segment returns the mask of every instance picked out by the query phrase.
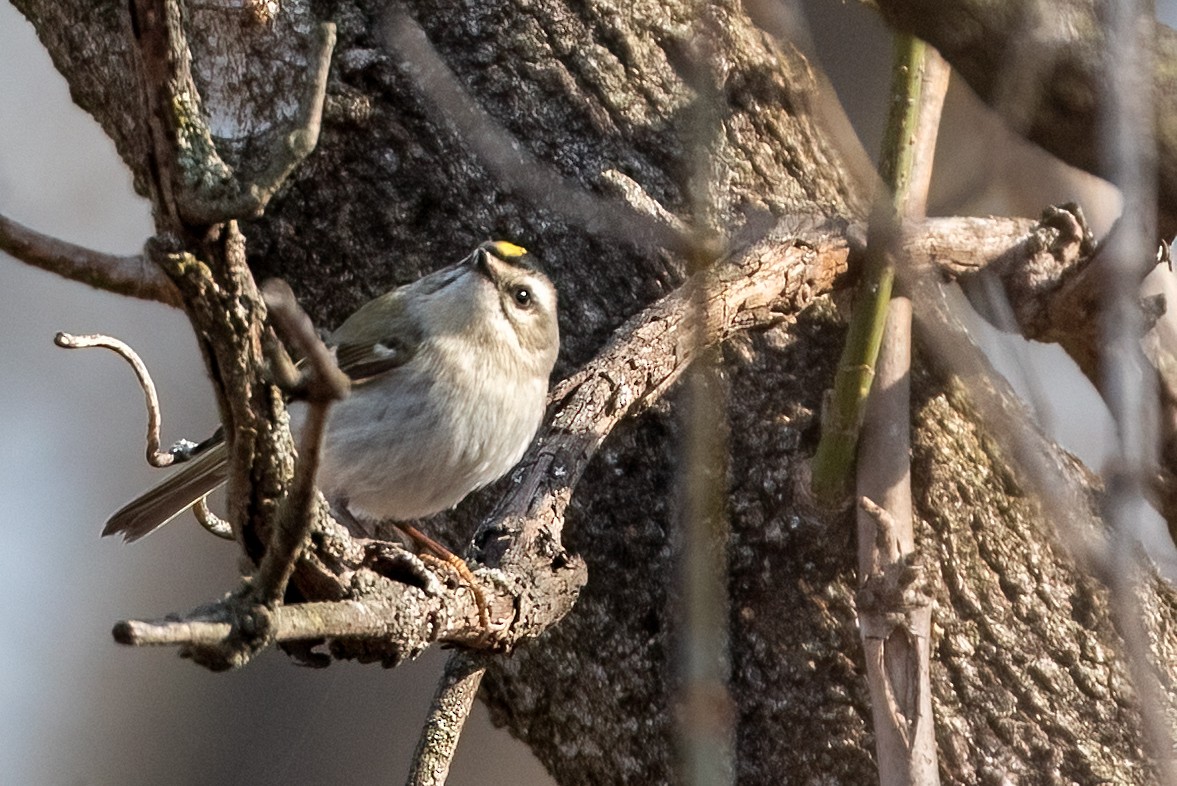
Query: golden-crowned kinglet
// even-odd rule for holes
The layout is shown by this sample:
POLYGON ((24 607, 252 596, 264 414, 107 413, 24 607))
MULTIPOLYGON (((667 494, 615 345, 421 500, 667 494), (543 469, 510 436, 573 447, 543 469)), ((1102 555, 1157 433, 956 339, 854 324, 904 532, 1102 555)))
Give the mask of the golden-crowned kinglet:
MULTIPOLYGON (((392 291, 362 306, 333 333, 329 340, 340 368, 353 379, 352 394, 331 409, 316 483, 332 504, 367 520, 409 520, 451 508, 472 491, 500 478, 521 458, 540 425, 545 408, 549 377, 559 348, 556 291, 548 278, 529 264, 525 250, 508 242, 483 243, 466 259, 392 291)), ((116 512, 108 521, 102 535, 122 533, 129 542, 153 531, 225 481, 226 448, 216 440, 162 483, 116 512)), ((297 434, 305 417, 305 403, 290 404, 292 430, 297 434)))

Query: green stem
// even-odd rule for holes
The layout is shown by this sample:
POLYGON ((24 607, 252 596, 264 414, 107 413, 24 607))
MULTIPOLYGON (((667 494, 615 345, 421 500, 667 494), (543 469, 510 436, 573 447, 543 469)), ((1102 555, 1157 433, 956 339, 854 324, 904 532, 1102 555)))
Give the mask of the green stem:
POLYGON ((818 502, 829 507, 839 507, 850 493, 859 433, 866 402, 875 375, 875 367, 894 280, 894 267, 888 252, 908 195, 916 147, 915 141, 924 71, 925 43, 907 34, 896 34, 890 108, 880 164, 880 177, 889 194, 889 199, 879 198, 871 222, 871 229, 863 271, 856 288, 852 317, 834 381, 834 388, 824 406, 821 438, 812 465, 811 489, 818 502))

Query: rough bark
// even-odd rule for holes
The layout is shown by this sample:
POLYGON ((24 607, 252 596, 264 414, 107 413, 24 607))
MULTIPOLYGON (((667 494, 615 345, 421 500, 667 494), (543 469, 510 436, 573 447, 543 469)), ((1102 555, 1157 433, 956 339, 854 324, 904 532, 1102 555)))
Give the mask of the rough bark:
MULTIPOLYGON (((689 220, 699 154, 691 104, 695 32, 706 27, 722 66, 715 76, 723 128, 709 151, 711 222, 733 234, 758 211, 861 217, 866 199, 811 118, 815 85, 804 57, 760 33, 734 3, 700 4, 670 0, 598 3, 446 0, 408 5, 466 89, 535 156, 587 190, 608 194, 609 171, 620 172, 671 213, 689 220)), ((1022 484, 1011 459, 976 421, 950 376, 924 371, 917 376, 913 472, 920 547, 937 598, 933 682, 943 782, 1090 782, 1103 778, 1148 781, 1140 720, 1102 591, 1061 549, 1049 518, 1022 484)), ((285 276, 320 325, 333 325, 360 301, 460 255, 487 236, 512 238, 545 259, 561 292, 562 352, 558 376, 587 359, 628 316, 674 288, 685 277, 683 260, 596 236, 492 175, 415 88, 409 73, 384 47, 381 2, 288 5, 298 19, 330 18, 339 28, 320 146, 260 219, 242 226, 255 276, 285 276)), ((740 782, 866 783, 875 779, 869 714, 853 606, 855 579, 850 521, 819 519, 798 503, 792 481, 815 444, 821 392, 831 380, 841 332, 829 303, 820 303, 793 325, 736 337, 725 346, 723 367, 729 379, 732 651, 740 782)), ((589 581, 570 615, 536 642, 490 664, 483 694, 498 720, 527 742, 561 783, 655 783, 673 780, 673 589, 675 456, 682 438, 671 401, 617 427, 576 489, 563 544, 588 562, 589 581)), ((77 102, 100 120, 145 190, 148 141, 140 115, 120 100, 133 73, 122 4, 17 0, 68 79, 77 102)), ((1148 595, 1157 648, 1171 670, 1175 637, 1169 596, 1148 595)), ((300 64, 305 46, 295 21, 268 40, 269 62, 300 64)), ((447 521, 444 538, 457 544, 496 494, 492 488, 461 520, 447 521)), ((208 40, 194 33, 196 79, 205 86, 217 82, 208 40)))

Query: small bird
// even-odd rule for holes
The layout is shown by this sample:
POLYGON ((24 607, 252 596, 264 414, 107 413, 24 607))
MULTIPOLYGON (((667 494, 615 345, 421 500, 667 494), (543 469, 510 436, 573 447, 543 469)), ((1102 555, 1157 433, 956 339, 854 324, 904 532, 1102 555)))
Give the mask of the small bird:
MULTIPOLYGON (((336 509, 366 521, 402 521, 425 517, 457 505, 467 494, 500 478, 518 462, 534 437, 544 415, 549 379, 559 348, 556 288, 534 265, 525 249, 506 241, 484 242, 466 259, 391 291, 361 306, 327 340, 341 369, 353 380, 352 394, 331 408, 316 484, 336 509)), ((224 442, 214 437, 172 476, 110 516, 102 535, 122 534, 127 542, 146 536, 225 481, 227 452, 224 442)), ((291 427, 297 437, 306 416, 306 403, 290 403, 291 427)))

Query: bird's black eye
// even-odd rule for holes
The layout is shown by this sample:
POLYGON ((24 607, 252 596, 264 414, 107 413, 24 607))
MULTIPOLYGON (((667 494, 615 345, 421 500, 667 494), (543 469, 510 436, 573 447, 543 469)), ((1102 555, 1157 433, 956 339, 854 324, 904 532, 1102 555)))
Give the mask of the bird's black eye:
POLYGON ((513 295, 517 305, 524 308, 529 308, 533 302, 533 296, 531 291, 529 288, 520 286, 516 288, 513 295))

